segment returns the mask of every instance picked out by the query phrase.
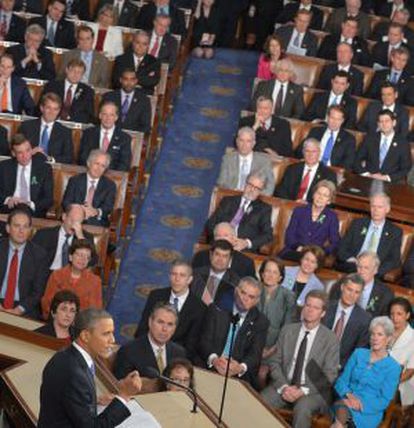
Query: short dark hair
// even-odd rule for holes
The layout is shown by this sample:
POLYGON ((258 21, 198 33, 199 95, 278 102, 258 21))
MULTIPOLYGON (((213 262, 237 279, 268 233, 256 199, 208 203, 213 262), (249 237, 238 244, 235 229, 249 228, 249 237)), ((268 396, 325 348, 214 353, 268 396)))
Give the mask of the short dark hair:
POLYGON ((382 82, 380 86, 380 90, 382 90, 384 88, 391 88, 395 91, 393 92, 398 92, 398 89, 396 85, 392 83, 388 80, 386 80, 382 82))
POLYGON ((392 120, 396 120, 396 115, 391 110, 387 109, 382 109, 378 114, 378 120, 380 116, 384 116, 385 115, 389 116, 392 120))
POLYGON ((409 323, 413 316, 413 309, 411 304, 408 299, 407 299, 403 297, 396 297, 390 302, 389 307, 388 314, 390 315, 392 307, 396 305, 400 306, 403 308, 406 313, 410 314, 410 316, 408 320, 409 323))
POLYGON ((99 114, 105 106, 110 105, 114 107, 115 107, 117 115, 119 114, 119 109, 117 105, 114 101, 108 100, 104 100, 100 103, 99 108, 99 114))
POLYGON ((171 374, 173 370, 179 367, 181 367, 185 368, 188 372, 190 376, 190 383, 189 387, 193 389, 194 387, 194 369, 193 365, 188 359, 184 358, 174 358, 167 366, 164 370, 163 375, 169 378, 171 377, 171 374))
POLYGON ((327 110, 327 115, 329 115, 332 111, 336 111, 341 113, 344 119, 345 119, 346 115, 346 111, 345 110, 341 105, 330 105, 327 110))
POLYGON ((343 278, 342 277, 341 286, 346 285, 350 283, 353 283, 361 286, 362 290, 364 288, 365 284, 365 283, 361 276, 357 273, 354 273, 347 275, 343 278))
POLYGON ((128 67, 124 69, 123 69, 120 76, 121 77, 126 73, 133 73, 135 76, 136 78, 136 72, 133 68, 129 67, 128 67))
POLYGON ((86 25, 80 25, 77 29, 76 33, 77 37, 79 37, 79 33, 82 32, 87 32, 91 33, 92 37, 96 36, 92 28, 86 25))
POLYGON ((64 289, 57 292, 56 293, 53 298, 50 305, 50 314, 55 313, 56 313, 57 309, 60 304, 65 302, 74 303, 76 307, 76 311, 77 313, 80 309, 80 300, 77 294, 76 294, 70 290, 66 289, 64 289))
POLYGON ((305 298, 305 304, 309 298, 316 298, 322 301, 323 303, 323 310, 326 310, 328 303, 328 297, 327 293, 324 290, 314 289, 310 291, 309 291, 305 298))
POLYGON ((12 55, 8 53, 4 53, 0 56, 0 60, 4 58, 6 58, 12 61, 13 65, 15 65, 15 63, 13 55, 12 55))
POLYGON ((351 16, 348 16, 344 19, 343 23, 347 22, 348 21, 355 22, 359 28, 359 23, 357 19, 356 18, 351 16))
POLYGON ((164 310, 171 313, 175 315, 176 325, 178 322, 178 316, 177 311, 173 305, 169 303, 162 301, 158 301, 154 306, 151 311, 150 316, 151 320, 155 316, 156 312, 160 310, 164 310))
POLYGON ((337 77, 344 78, 346 78, 349 83, 350 77, 349 73, 344 70, 339 70, 337 71, 336 71, 331 80, 333 80, 337 77))
POLYGON ((313 254, 316 257, 318 265, 318 268, 322 266, 324 262, 325 257, 325 253, 323 249, 320 247, 316 245, 307 245, 307 246, 302 247, 300 260, 302 260, 305 255, 309 252, 313 254))
POLYGON ((48 2, 48 6, 53 5, 55 3, 59 3, 66 7, 66 0, 51 0, 48 2))
POLYGON ((230 253, 231 255, 233 251, 233 247, 232 245, 229 241, 222 239, 221 239, 213 242, 211 246, 210 251, 212 254, 215 250, 216 249, 220 249, 226 251, 230 251, 230 253))
POLYGON ((259 271, 259 276, 261 281, 263 281, 262 277, 267 264, 271 262, 277 265, 280 275, 280 283, 284 280, 285 274, 285 268, 283 264, 277 259, 274 257, 269 257, 264 260, 260 266, 259 271))
POLYGON ((74 327, 74 339, 78 338, 81 332, 85 330, 93 329, 97 322, 103 319, 113 319, 110 313, 102 309, 92 308, 88 308, 78 312, 75 318, 74 327))
POLYGON ((29 220, 29 224, 31 227, 32 223, 32 215, 29 207, 25 204, 19 204, 15 206, 15 207, 9 214, 7 218, 7 223, 10 227, 12 221, 15 216, 20 215, 26 215, 29 220))
POLYGON ((44 94, 43 94, 40 100, 40 105, 43 106, 45 105, 47 101, 51 101, 56 103, 60 105, 58 106, 61 107, 62 105, 62 101, 61 97, 57 94, 52 92, 48 92, 44 94))
POLYGON ((14 135, 11 140, 10 145, 11 150, 13 150, 14 147, 17 146, 21 145, 27 142, 32 146, 32 145, 30 141, 25 135, 21 133, 18 133, 14 135))
POLYGON ((67 63, 66 68, 80 67, 86 70, 86 66, 83 60, 82 60, 78 58, 73 58, 67 63))
POLYGON ((95 250, 93 245, 86 239, 80 239, 78 240, 74 240, 72 244, 69 249, 69 254, 72 255, 78 250, 81 249, 85 249, 90 250, 91 254, 91 259, 94 255, 95 250))

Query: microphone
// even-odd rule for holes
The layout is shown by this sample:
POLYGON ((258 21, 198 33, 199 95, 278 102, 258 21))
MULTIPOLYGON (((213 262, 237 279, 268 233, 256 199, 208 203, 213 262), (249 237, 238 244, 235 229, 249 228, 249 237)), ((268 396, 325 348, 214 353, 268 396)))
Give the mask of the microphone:
POLYGON ((193 401, 193 407, 191 411, 193 413, 197 413, 198 402, 196 393, 195 392, 192 388, 186 386, 172 379, 161 374, 160 373, 159 371, 152 367, 147 367, 146 366, 145 371, 150 377, 157 378, 167 383, 169 383, 183 389, 191 394, 193 401))

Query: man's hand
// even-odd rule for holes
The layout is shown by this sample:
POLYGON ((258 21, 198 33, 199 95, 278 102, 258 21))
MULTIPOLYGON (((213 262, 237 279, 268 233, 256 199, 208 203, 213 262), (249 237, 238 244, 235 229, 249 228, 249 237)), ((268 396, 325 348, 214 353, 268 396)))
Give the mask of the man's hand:
POLYGON ((347 398, 343 400, 346 405, 351 408, 358 411, 362 411, 363 409, 362 403, 361 403, 360 399, 351 393, 347 393, 347 398))
POLYGON ((238 251, 242 251, 247 248, 248 248, 248 241, 245 239, 238 238, 235 240, 234 249, 234 250, 238 251))
POLYGON ((303 396, 304 394, 302 390, 296 386, 288 386, 283 389, 282 396, 282 398, 286 401, 292 403, 296 402, 299 398, 303 396))
POLYGON ((87 203, 85 203, 84 206, 84 210, 86 219, 88 219, 92 217, 96 217, 98 214, 98 210, 94 208, 90 205, 87 203))
POLYGON ((3 308, 4 311, 8 313, 20 316, 23 315, 24 311, 19 307, 16 307, 12 309, 5 309, 3 308))
POLYGON ((37 146, 32 149, 32 155, 34 155, 38 153, 40 153, 46 156, 47 156, 47 155, 41 147, 37 146))
POLYGON ((229 371, 229 375, 230 377, 237 376, 243 371, 243 369, 242 365, 235 360, 231 359, 230 364, 229 371))
POLYGON ((265 359, 269 357, 275 353, 277 348, 276 349, 276 344, 268 348, 264 348, 262 354, 262 359, 265 359))
POLYGON ((128 401, 134 396, 138 394, 141 390, 142 386, 142 381, 138 371, 135 370, 131 372, 125 377, 118 382, 119 391, 119 395, 124 399, 128 401))
POLYGON ((7 205, 9 209, 13 209, 16 205, 21 204, 23 203, 28 204, 29 201, 26 201, 21 198, 17 197, 10 197, 9 199, 8 197, 7 205))
POLYGON ((212 362, 212 364, 216 371, 221 375, 225 375, 227 363, 227 359, 224 357, 216 357, 212 362))
POLYGON ((75 235, 77 239, 84 239, 84 236, 82 227, 82 223, 78 222, 73 222, 72 225, 72 230, 73 230, 75 235))
POLYGON ((107 393, 102 395, 97 398, 97 403, 102 406, 106 406, 110 404, 111 402, 115 397, 115 395, 111 393, 107 393))

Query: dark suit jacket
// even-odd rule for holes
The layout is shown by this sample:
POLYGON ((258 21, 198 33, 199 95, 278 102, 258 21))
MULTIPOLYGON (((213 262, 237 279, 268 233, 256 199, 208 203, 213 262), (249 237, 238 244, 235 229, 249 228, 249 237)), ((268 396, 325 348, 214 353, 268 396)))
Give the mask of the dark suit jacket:
MULTIPOLYGON (((276 17, 276 22, 284 23, 293 22, 296 15, 299 9, 300 2, 293 2, 286 4, 283 8, 282 12, 276 17)), ((317 30, 321 30, 323 22, 323 13, 321 9, 311 5, 312 19, 310 24, 310 28, 317 30)))
POLYGON ((6 36, 5 40, 10 41, 18 42, 20 43, 24 43, 24 34, 26 26, 26 21, 22 18, 14 14, 13 13, 9 26, 9 30, 6 36))
MULTIPOLYGON (((317 119, 325 120, 327 112, 329 100, 330 92, 327 91, 322 93, 315 93, 310 104, 303 117, 303 119, 307 121, 311 121, 317 119)), ((356 122, 357 104, 356 100, 349 95, 344 93, 342 97, 340 105, 344 109, 346 114, 346 118, 343 126, 347 128, 353 128, 356 122)))
MULTIPOLYGON (((393 3, 380 1, 378 0, 374 0, 375 6, 375 14, 386 17, 390 18, 393 8, 393 3)), ((413 5, 411 1, 409 0, 405 0, 404 3, 404 8, 407 8, 412 16, 413 10, 413 5)))
MULTIPOLYGON (((111 157, 110 169, 125 171, 129 171, 131 164, 131 139, 130 135, 126 133, 116 126, 108 148, 108 152, 111 157)), ((83 132, 80 145, 79 162, 80 165, 86 165, 87 159, 91 151, 95 149, 99 149, 100 139, 100 133, 101 129, 99 125, 88 129, 83 132)))
MULTIPOLYGON (((138 14, 138 9, 133 3, 128 0, 125 1, 120 14, 118 18, 117 25, 120 26, 135 28, 135 24, 138 14)), ((113 5, 115 0, 100 0, 97 7, 95 13, 95 17, 99 11, 105 4, 109 4, 113 5)))
MULTIPOLYGON (((54 158, 56 162, 71 164, 73 161, 73 146, 71 130, 56 121, 53 126, 49 141, 48 151, 48 155, 54 158)), ((22 132, 31 143, 33 147, 37 147, 39 145, 41 129, 41 119, 33 119, 35 120, 23 121, 18 132, 22 132)))
MULTIPOLYGON (((249 206, 248 212, 243 217, 238 228, 238 238, 250 239, 252 246, 251 251, 258 251, 261 246, 271 242, 273 237, 271 222, 271 206, 259 200, 254 200, 249 206)), ((240 205, 241 200, 241 196, 231 196, 223 198, 215 211, 207 221, 206 225, 209 242, 213 239, 213 230, 216 224, 223 222, 230 222, 235 215, 240 205)))
POLYGON ((22 67, 21 62, 26 56, 26 49, 24 44, 12 46, 6 50, 13 56, 15 64, 15 75, 22 77, 45 80, 50 80, 55 78, 55 66, 54 66, 52 53, 45 47, 41 46, 38 51, 38 56, 40 57, 41 65, 40 71, 37 66, 34 62, 29 62, 25 68, 22 67))
MULTIPOLYGON (((93 199, 93 207, 102 210, 102 216, 100 220, 96 217, 90 218, 84 222, 87 224, 96 225, 105 227, 109 226, 109 216, 113 211, 116 195, 116 186, 114 182, 105 176, 102 176, 99 181, 93 199)), ((86 173, 82 173, 70 178, 63 197, 62 206, 65 211, 67 206, 74 203, 83 205, 87 194, 87 177, 86 173)))
POLYGON ((162 63, 169 63, 169 70, 171 71, 174 67, 176 63, 177 58, 178 46, 178 42, 176 38, 167 32, 162 39, 161 45, 159 49, 157 59, 162 63))
MULTIPOLYGON (((305 164, 304 162, 300 162, 288 166, 283 176, 281 183, 276 187, 274 195, 284 199, 296 200, 301 182, 305 164)), ((317 170, 307 195, 308 202, 312 201, 313 188, 320 180, 326 179, 331 181, 336 184, 336 174, 331 170, 320 162, 317 170)))
MULTIPOLYGON (((365 347, 365 348, 369 346, 369 326, 372 316, 356 304, 353 309, 343 332, 340 343, 340 364, 342 369, 351 355, 356 348, 365 347)), ((336 300, 329 303, 323 322, 329 329, 334 330, 334 325, 335 317, 338 307, 338 301, 336 300)))
MULTIPOLYGON (((206 307, 202 301, 191 292, 190 292, 185 301, 178 315, 178 322, 176 330, 171 340, 184 348, 188 357, 193 358, 196 353, 196 346, 199 340, 200 329, 205 313, 206 307)), ((148 322, 151 312, 157 302, 169 302, 171 291, 171 287, 167 288, 155 289, 149 295, 137 329, 135 333, 136 338, 148 333, 148 322)))
MULTIPOLYGON (((316 56, 317 50, 317 38, 313 33, 308 30, 302 39, 301 47, 299 48, 306 49, 306 56, 312 56, 312 57, 316 56)), ((288 26, 283 26, 279 28, 275 31, 275 34, 280 37, 283 43, 284 50, 287 50, 290 41, 294 30, 294 25, 286 25, 288 26)))
MULTIPOLYGON (((252 383, 255 379, 260 363, 262 353, 265 343, 269 322, 264 315, 260 313, 258 309, 254 306, 247 314, 235 338, 232 358, 241 363, 245 363, 248 369, 246 373, 242 378, 252 383)), ((205 365, 209 356, 214 353, 220 356, 224 350, 228 333, 230 326, 230 312, 222 310, 214 305, 210 305, 207 310, 199 343, 199 353, 205 365)))
MULTIPOLYGON (((325 26, 324 31, 334 34, 335 33, 339 34, 341 31, 341 25, 344 21, 347 16, 347 11, 345 7, 337 9, 334 8, 333 12, 330 14, 327 22, 325 26)), ((368 15, 362 11, 355 17, 358 22, 358 34, 362 39, 367 39, 370 33, 370 23, 368 15)))
MULTIPOLYGON (((388 67, 389 65, 388 55, 389 43, 388 41, 378 41, 372 48, 372 61, 373 63, 377 63, 385 67, 388 67)), ((401 47, 406 47, 409 51, 410 49, 407 44, 403 43, 402 42, 401 47)))
POLYGON ((372 134, 368 134, 364 139, 357 152, 354 166, 354 170, 358 175, 365 172, 386 174, 390 176, 392 182, 397 182, 405 179, 411 168, 411 157, 409 145, 403 137, 396 134, 393 139, 383 163, 380 168, 379 159, 381 136, 380 132, 372 134))
MULTIPOLYGON (((389 271, 400 266, 400 252, 402 236, 402 230, 390 221, 386 220, 377 250, 377 254, 381 262, 379 267, 378 274, 382 276, 389 271)), ((370 224, 370 218, 365 217, 353 220, 346 233, 340 242, 337 254, 337 269, 346 271, 349 264, 345 261, 351 257, 356 257, 360 251, 370 224)), ((354 269, 350 270, 356 271, 354 263, 354 269)))
MULTIPOLYGON (((31 200, 35 205, 35 210, 33 215, 36 217, 45 217, 47 211, 53 204, 53 178, 51 166, 45 162, 46 158, 39 153, 32 157, 32 162, 30 184, 30 194, 31 200)), ((13 195, 16 187, 17 173, 17 162, 15 158, 11 158, 0 162, 0 201, 4 201, 8 197, 13 195)), ((6 205, 3 205, 0 210, 1 212, 6 213, 10 211, 6 205)))
POLYGON ((107 428, 119 425, 130 415, 128 408, 119 400, 115 398, 98 417, 95 409, 97 404, 95 382, 84 358, 75 347, 71 346, 56 353, 47 364, 43 372, 40 396, 40 410, 38 428, 47 428, 58 425, 62 428, 71 428, 75 426, 79 428, 107 428))
MULTIPOLYGON (((136 88, 126 116, 124 121, 122 121, 122 116, 119 112, 119 118, 116 124, 123 129, 126 129, 145 133, 151 131, 151 105, 150 100, 146 94, 141 89, 136 88)), ((108 100, 114 102, 118 107, 120 113, 123 105, 122 104, 121 90, 118 89, 107 93, 104 95, 103 100, 108 100)))
MULTIPOLYGON (((141 376, 146 377, 153 377, 152 373, 151 373, 146 369, 150 367, 158 371, 156 359, 147 335, 143 335, 137 339, 131 341, 120 348, 117 354, 114 367, 114 374, 116 378, 120 379, 124 377, 133 370, 138 370, 141 376)), ((166 345, 167 365, 176 358, 186 358, 186 352, 183 347, 170 340, 166 345)))
POLYGON ((28 115, 35 115, 36 111, 36 107, 32 97, 28 89, 26 82, 22 78, 12 75, 11 80, 12 111, 8 113, 21 114, 24 112, 28 115))
MULTIPOLYGON (((390 24, 390 21, 386 21, 384 22, 380 22, 379 21, 377 25, 375 25, 373 33, 370 38, 372 40, 378 41, 382 41, 384 36, 387 36, 390 24)), ((403 26, 404 36, 407 40, 409 46, 413 46, 414 42, 414 31, 406 25, 404 28, 403 26)))
MULTIPOLYGON (((332 166, 342 167, 351 171, 354 162, 356 151, 356 145, 355 138, 352 134, 341 128, 336 139, 334 146, 331 153, 331 157, 330 161, 332 166)), ((306 138, 314 138, 320 142, 327 128, 326 124, 323 126, 312 128, 306 138)), ((303 157, 302 151, 303 149, 303 141, 299 147, 298 146, 297 153, 301 159, 303 157)))
POLYGON ((16 0, 15 3, 14 10, 17 11, 23 11, 32 13, 43 14, 44 12, 44 5, 43 3, 38 1, 39 0, 16 0))
MULTIPOLYGON (((68 119, 68 120, 76 122, 89 123, 94 123, 94 90, 89 85, 79 82, 75 93, 73 97, 68 119)), ((43 93, 52 92, 60 96, 63 101, 65 97, 65 80, 54 80, 49 82, 48 82, 44 89, 43 93)))
POLYGON ((64 18, 60 19, 57 24, 54 38, 54 42, 47 39, 47 19, 46 15, 41 17, 33 18, 29 23, 29 25, 34 24, 38 24, 44 29, 46 33, 44 43, 49 46, 53 46, 57 48, 62 48, 71 49, 76 47, 74 26, 72 22, 68 21, 64 18))
MULTIPOLYGON (((140 10, 134 27, 149 31, 153 30, 153 22, 157 12, 157 9, 155 4, 151 2, 144 5, 140 10)), ((186 34, 185 20, 183 12, 170 3, 169 8, 169 15, 171 18, 171 23, 170 32, 174 34, 179 34, 183 36, 186 34)))
MULTIPOLYGON (((89 9, 89 1, 79 0, 74 0, 72 3, 71 9, 71 13, 72 15, 76 15, 78 16, 80 20, 89 21, 91 20, 89 9)), ((68 10, 66 10, 66 15, 68 12, 68 10)))
MULTIPOLYGON (((281 111, 276 115, 281 116, 300 119, 302 116, 305 109, 304 101, 303 88, 299 85, 289 81, 287 91, 281 111)), ((272 98, 274 88, 275 84, 275 80, 268 81, 260 81, 253 95, 251 106, 252 106, 251 110, 254 111, 256 107, 256 103, 259 96, 263 96, 272 98)))
MULTIPOLYGON (((158 83, 160 79, 160 61, 151 55, 146 54, 136 71, 136 75, 138 80, 138 84, 147 95, 152 95, 155 87, 158 83)), ((113 82, 114 88, 119 88, 120 86, 119 80, 124 69, 129 68, 135 69, 133 54, 131 50, 129 50, 121 56, 116 57, 113 72, 113 82)))
POLYGON ((0 125, 0 156, 10 156, 10 148, 8 140, 8 132, 6 128, 0 125))
MULTIPOLYGON (((355 67, 351 65, 348 73, 349 77, 349 87, 347 91, 351 95, 362 96, 363 90, 363 74, 360 70, 355 67)), ((320 75, 319 80, 317 84, 317 88, 327 90, 331 90, 331 81, 335 74, 338 70, 338 66, 336 62, 335 64, 326 64, 323 68, 320 75)))
MULTIPOLYGON (((46 264, 46 255, 44 250, 33 242, 27 241, 19 267, 18 287, 20 299, 18 302, 15 302, 15 306, 21 305, 25 310, 25 316, 35 318, 39 318, 40 314, 40 301, 46 285, 47 280, 48 268, 46 264)), ((0 241, 0 284, 3 284, 7 269, 9 242, 9 238, 2 238, 0 241)))
MULTIPOLYGON (((256 143, 254 149, 255 151, 264 152, 267 147, 278 153, 281 156, 292 157, 292 143, 290 123, 286 120, 273 115, 271 120, 270 129, 265 130, 260 127, 256 130, 256 143)), ((255 115, 240 118, 239 124, 239 128, 247 126, 249 127, 253 127, 255 120, 255 115)))
POLYGON ((406 259, 403 265, 403 272, 402 285, 409 288, 414 289, 414 245, 412 244, 406 259))

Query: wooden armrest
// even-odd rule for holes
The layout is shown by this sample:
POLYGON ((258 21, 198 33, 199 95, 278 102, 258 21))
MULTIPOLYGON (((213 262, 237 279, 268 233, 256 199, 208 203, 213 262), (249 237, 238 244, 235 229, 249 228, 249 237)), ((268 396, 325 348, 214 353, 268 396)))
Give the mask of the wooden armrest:
POLYGON ((402 268, 395 268, 388 272, 384 275, 384 279, 386 282, 397 283, 398 283, 402 276, 402 268))

